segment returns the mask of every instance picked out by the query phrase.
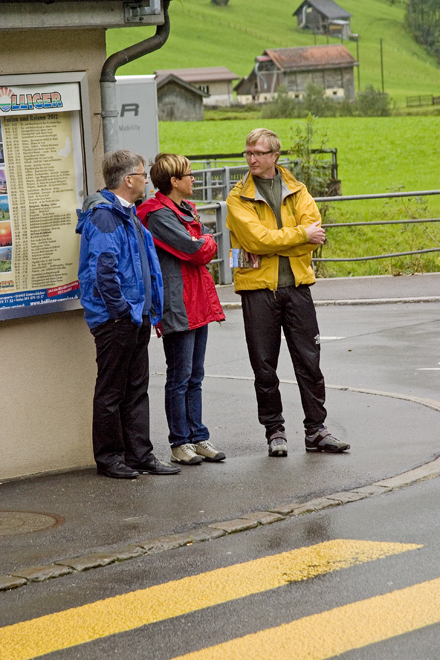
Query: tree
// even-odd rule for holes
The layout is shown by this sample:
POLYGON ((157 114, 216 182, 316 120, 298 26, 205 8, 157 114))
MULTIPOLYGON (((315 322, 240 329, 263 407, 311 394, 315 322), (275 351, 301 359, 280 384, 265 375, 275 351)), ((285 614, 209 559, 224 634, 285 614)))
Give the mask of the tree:
POLYGON ((375 89, 371 84, 365 88, 365 90, 357 93, 357 107, 358 113, 362 116, 391 116, 390 103, 390 99, 388 94, 375 89))

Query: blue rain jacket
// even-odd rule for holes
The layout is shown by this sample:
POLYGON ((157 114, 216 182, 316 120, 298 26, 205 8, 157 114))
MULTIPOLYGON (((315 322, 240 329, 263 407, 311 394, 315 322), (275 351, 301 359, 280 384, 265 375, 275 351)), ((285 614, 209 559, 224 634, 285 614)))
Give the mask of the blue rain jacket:
MULTIPOLYGON (((76 232, 81 235, 78 279, 80 284, 81 302, 83 307, 87 324, 92 329, 111 319, 120 319, 130 315, 133 323, 142 326, 142 314, 145 297, 140 258, 132 210, 122 206, 116 196, 106 188, 86 198, 82 210, 77 210, 78 220, 76 232)), ((162 277, 158 258, 150 232, 142 227, 151 275, 152 302, 149 317, 152 325, 156 325, 161 319, 163 307, 163 288, 162 277)))

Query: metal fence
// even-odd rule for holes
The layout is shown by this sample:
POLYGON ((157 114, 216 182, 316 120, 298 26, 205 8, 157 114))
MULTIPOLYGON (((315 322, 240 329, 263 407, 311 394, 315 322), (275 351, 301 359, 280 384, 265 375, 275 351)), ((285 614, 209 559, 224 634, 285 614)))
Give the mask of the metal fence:
MULTIPOLYGON (((209 203, 226 199, 230 191, 248 171, 248 167, 241 153, 233 153, 229 154, 207 154, 186 156, 191 160, 192 168, 195 179, 192 200, 209 203)), ((338 180, 337 149, 311 149, 312 153, 326 154, 330 157, 322 162, 322 168, 328 171, 329 180, 338 180)), ((278 163, 291 171, 297 178, 301 178, 301 161, 290 156, 287 151, 281 151, 281 156, 278 163)))
MULTIPOLYGON (((316 197, 315 202, 337 202, 361 200, 412 197, 422 197, 434 195, 440 195, 440 190, 433 190, 429 191, 400 192, 392 193, 384 193, 365 195, 360 195, 329 197, 316 197)), ((339 258, 313 258, 312 262, 343 262, 362 261, 405 256, 416 254, 422 254, 436 252, 440 252, 440 247, 419 250, 397 253, 393 253, 363 257, 339 258)), ((431 218, 429 219, 412 219, 402 220, 380 221, 357 222, 351 223, 342 223, 322 224, 326 230, 333 228, 346 228, 362 226, 381 225, 410 224, 440 222, 440 218, 431 218)))
MULTIPOLYGON (((229 253, 230 243, 229 232, 226 226, 226 217, 227 209, 225 201, 218 201, 210 204, 197 206, 199 213, 201 213, 204 224, 213 225, 214 235, 218 245, 218 251, 217 258, 210 263, 218 264, 218 278, 219 284, 231 284, 233 279, 232 274, 232 269, 229 264, 229 253)), ((315 202, 338 202, 375 199, 383 199, 409 197, 422 197, 434 195, 440 195, 440 190, 388 193, 331 197, 316 197, 315 202)), ((346 228, 363 226, 430 223, 440 222, 440 218, 431 218, 427 219, 415 219, 342 223, 322 224, 327 231, 333 228, 346 228)), ((423 254, 435 252, 440 252, 440 247, 419 250, 362 257, 328 258, 314 258, 312 262, 342 262, 363 261, 387 258, 392 258, 417 254, 423 254)))

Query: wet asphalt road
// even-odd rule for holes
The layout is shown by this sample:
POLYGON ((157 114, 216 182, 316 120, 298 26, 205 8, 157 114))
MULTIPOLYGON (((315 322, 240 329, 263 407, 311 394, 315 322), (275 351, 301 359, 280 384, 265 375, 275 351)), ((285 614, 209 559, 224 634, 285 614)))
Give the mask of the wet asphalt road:
MULTIPOLYGON (((35 585, 2 594, 2 626, 59 611, 190 576, 335 539, 351 539, 414 544, 422 547, 290 584, 204 609, 194 612, 46 655, 50 660, 101 660, 105 658, 123 658, 127 660, 166 660, 272 628, 353 603, 355 611, 335 630, 321 630, 318 625, 312 634, 324 651, 312 657, 321 659, 331 636, 342 637, 352 628, 373 632, 379 622, 374 615, 370 620, 357 614, 357 603, 377 597, 440 578, 438 504, 440 493, 440 479, 433 479, 389 494, 260 528, 191 547, 186 547, 35 585)), ((440 622, 336 656, 353 660, 437 660, 440 640, 440 622)), ((272 658, 299 658, 294 647, 284 649, 282 629, 272 649, 272 658)), ((247 655, 245 639, 237 658, 264 657, 257 654, 247 655)), ((204 658, 211 660, 216 656, 209 650, 204 658)), ((404 607, 411 609, 411 600, 405 599, 404 607)), ((394 613, 390 610, 384 614, 391 618, 394 613)), ((50 636, 50 625, 46 632, 50 636)))
MULTIPOLYGON (((211 324, 204 387, 204 417, 210 428, 213 441, 227 453, 225 463, 182 468, 181 475, 170 477, 147 476, 128 482, 97 477, 93 469, 7 482, 1 484, 2 509, 53 513, 65 518, 65 524, 39 533, 0 537, 0 575, 21 567, 36 565, 162 534, 187 530, 193 526, 233 518, 250 511, 261 510, 367 484, 406 471, 431 460, 439 455, 438 412, 415 401, 411 398, 439 399, 440 381, 439 361, 440 303, 349 307, 319 307, 318 311, 322 340, 322 363, 327 385, 328 426, 338 437, 351 443, 351 452, 341 455, 305 454, 303 445, 302 412, 287 349, 283 345, 279 367, 280 378, 288 381, 282 387, 289 442, 289 456, 286 460, 268 459, 264 434, 257 420, 251 371, 247 356, 240 310, 228 310, 226 323, 221 326, 211 324), (402 395, 408 399, 370 394, 370 390, 402 395), (356 390, 333 389, 334 385, 356 390)), ((163 407, 164 360, 160 340, 151 338, 151 410, 154 445, 159 458, 168 459, 166 420, 163 407)))
MULTIPOLYGON (((263 433, 257 422, 252 379, 245 343, 240 310, 228 310, 224 326, 211 326, 204 387, 205 417, 215 442, 228 454, 225 464, 185 468, 177 478, 145 477, 129 483, 97 477, 92 469, 1 484, 2 509, 53 512, 66 518, 63 526, 37 533, 0 537, 0 573, 76 555, 237 516, 247 512, 361 486, 423 464, 440 454, 438 412, 418 400, 440 400, 440 303, 430 303, 329 307, 318 307, 322 344, 322 365, 328 389, 328 422, 332 432, 353 445, 347 455, 306 455, 303 449, 302 414, 290 361, 283 345, 279 367, 289 440, 289 457, 285 460, 267 459, 263 433)), ((117 658, 130 660, 167 659, 342 606, 440 577, 438 508, 440 479, 433 479, 398 491, 197 545, 190 546, 3 592, 0 598, 0 626, 11 624, 223 567, 337 539, 421 544, 420 548, 204 609, 177 617, 48 655, 55 660, 117 658)), ((439 623, 343 654, 350 660, 378 659, 437 660, 440 643, 439 623)), ((156 454, 167 460, 166 423, 163 408, 164 359, 159 339, 151 338, 151 405, 156 454)), ((273 658, 296 657, 294 652, 284 657, 282 647, 273 649, 273 658)), ((21 660, 18 655, 4 660, 21 660)))

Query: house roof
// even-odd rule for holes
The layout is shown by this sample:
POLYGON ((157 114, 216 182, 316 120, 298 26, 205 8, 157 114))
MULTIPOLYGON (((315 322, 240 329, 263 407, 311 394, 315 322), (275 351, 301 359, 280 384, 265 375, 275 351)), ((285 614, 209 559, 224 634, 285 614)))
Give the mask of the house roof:
POLYGON ((305 0, 301 4, 295 11, 292 15, 295 15, 302 9, 304 5, 309 5, 311 6, 326 17, 330 19, 338 19, 349 18, 353 15, 335 3, 334 0, 305 0))
POLYGON ((197 95, 201 97, 206 98, 210 95, 204 92, 194 85, 185 81, 179 77, 171 73, 159 80, 157 78, 156 81, 157 91, 171 82, 173 82, 182 87, 187 89, 197 95))
POLYGON ((167 75, 172 74, 190 83, 212 82, 219 81, 224 81, 237 80, 239 77, 224 66, 218 67, 208 67, 184 69, 162 70, 155 71, 157 81, 159 81, 167 75))
POLYGON ((343 44, 335 44, 333 45, 327 45, 304 47, 272 49, 266 49, 263 54, 269 56, 279 70, 307 70, 329 68, 343 68, 349 66, 354 66, 358 64, 355 59, 343 44))

